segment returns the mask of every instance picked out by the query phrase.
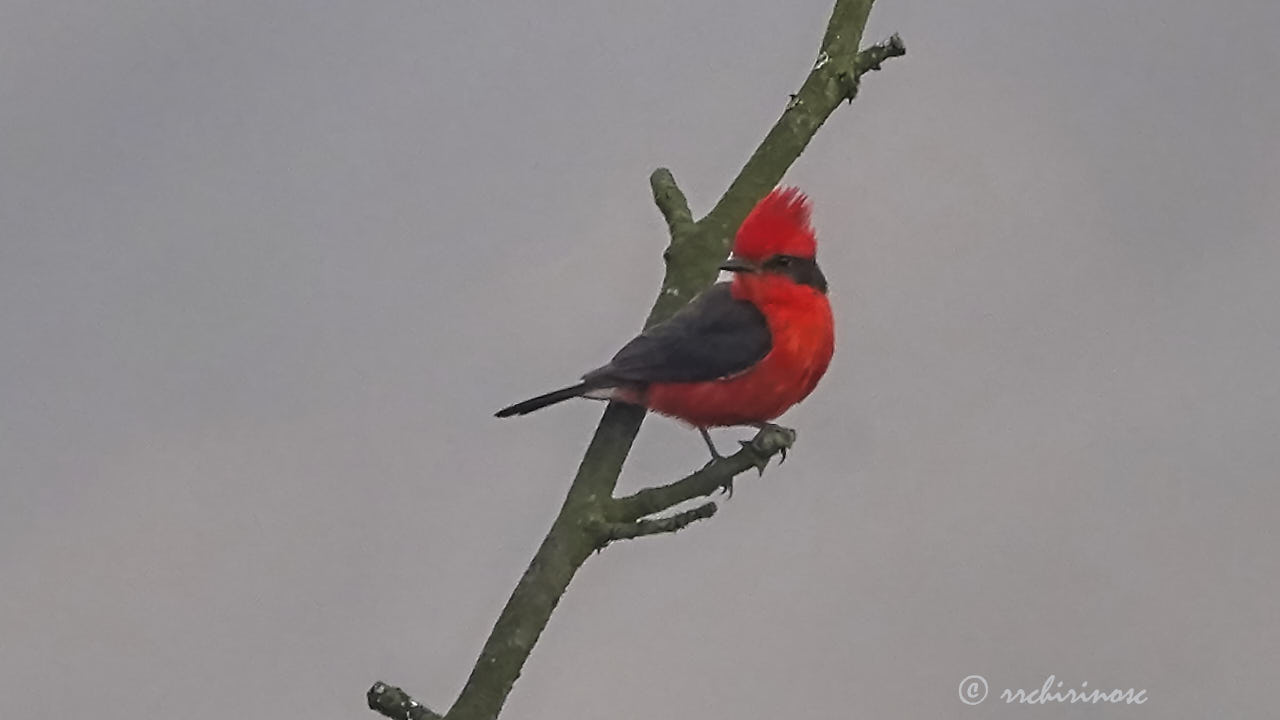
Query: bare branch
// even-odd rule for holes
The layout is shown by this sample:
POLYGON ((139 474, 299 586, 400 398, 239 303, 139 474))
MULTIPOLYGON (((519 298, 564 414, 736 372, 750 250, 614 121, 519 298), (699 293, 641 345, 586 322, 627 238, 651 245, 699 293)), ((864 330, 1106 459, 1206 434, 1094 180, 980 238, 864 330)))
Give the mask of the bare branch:
POLYGON ((861 50, 855 58, 855 71, 860 75, 870 71, 879 71, 883 62, 890 58, 905 55, 906 51, 905 45, 900 36, 895 33, 886 40, 861 50))
POLYGON ((694 229, 695 224, 684 193, 678 186, 669 169, 659 168, 650 175, 650 183, 655 203, 666 220, 671 238, 680 237, 694 229))
POLYGON ((368 707, 391 720, 441 720, 442 716, 424 707, 401 689, 377 681, 367 692, 368 707))
POLYGON ((895 34, 886 40, 869 47, 859 52, 855 57, 852 70, 842 73, 839 77, 845 90, 845 99, 851 103, 856 96, 860 87, 861 78, 866 72, 879 71, 884 60, 906 54, 906 48, 899 36, 895 34))
POLYGON ((614 516, 626 521, 631 521, 661 512, 694 498, 708 496, 721 489, 731 490, 734 477, 751 468, 755 468, 761 472, 775 453, 784 456, 795 442, 796 436, 793 430, 776 426, 766 426, 749 442, 742 442, 742 449, 730 456, 716 460, 700 470, 670 484, 641 490, 629 496, 616 499, 612 511, 614 516))
POLYGON ((728 251, 734 233, 752 207, 774 187, 832 112, 856 89, 856 79, 869 68, 858 71, 857 56, 863 31, 873 0, 837 0, 827 27, 816 62, 800 88, 792 97, 785 110, 710 213, 699 222, 701 234, 705 234, 705 242, 716 249, 707 267, 713 278, 715 267, 728 251))
POLYGON ((707 502, 692 509, 661 518, 605 523, 601 529, 600 548, 614 541, 665 533, 675 533, 696 521, 713 517, 717 510, 715 502, 707 502))
POLYGON ((842 55, 856 53, 860 45, 862 32, 874 0, 836 0, 821 43, 820 50, 829 56, 842 55))

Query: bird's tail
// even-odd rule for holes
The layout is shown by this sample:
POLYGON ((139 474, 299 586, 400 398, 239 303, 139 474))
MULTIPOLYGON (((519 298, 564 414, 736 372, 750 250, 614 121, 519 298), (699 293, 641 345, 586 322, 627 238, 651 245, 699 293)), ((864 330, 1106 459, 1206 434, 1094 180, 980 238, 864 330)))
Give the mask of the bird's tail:
POLYGON ((553 391, 515 404, 498 411, 494 416, 502 418, 518 415, 524 415, 540 409, 575 397, 579 397, 598 387, 585 382, 553 391))

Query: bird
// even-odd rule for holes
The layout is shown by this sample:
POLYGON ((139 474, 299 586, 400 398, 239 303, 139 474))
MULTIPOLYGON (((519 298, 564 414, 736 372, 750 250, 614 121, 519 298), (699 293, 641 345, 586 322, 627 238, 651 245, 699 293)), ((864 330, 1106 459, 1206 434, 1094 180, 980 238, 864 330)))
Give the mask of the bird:
POLYGON ((495 414, 500 418, 522 415, 577 397, 609 400, 638 405, 686 423, 699 431, 714 461, 722 459, 707 428, 737 426, 770 427, 774 419, 811 394, 827 370, 834 352, 834 323, 826 279, 816 261, 816 234, 812 226, 809 198, 796 187, 776 187, 754 206, 735 234, 732 252, 719 269, 731 273, 731 280, 715 283, 666 320, 654 325, 624 345, 607 364, 586 372, 578 383, 505 407, 495 414))

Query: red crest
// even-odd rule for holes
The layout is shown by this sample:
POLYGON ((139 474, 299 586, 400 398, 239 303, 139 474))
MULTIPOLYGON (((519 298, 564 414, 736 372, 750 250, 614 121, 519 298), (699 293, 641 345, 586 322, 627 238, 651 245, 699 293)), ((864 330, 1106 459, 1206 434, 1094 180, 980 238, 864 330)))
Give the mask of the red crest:
POLYGON ((744 221, 737 233, 733 250, 734 255, 757 262, 776 254, 783 254, 806 258, 814 257, 816 249, 816 237, 810 222, 810 211, 808 199, 797 187, 778 187, 773 190, 755 206, 744 221))

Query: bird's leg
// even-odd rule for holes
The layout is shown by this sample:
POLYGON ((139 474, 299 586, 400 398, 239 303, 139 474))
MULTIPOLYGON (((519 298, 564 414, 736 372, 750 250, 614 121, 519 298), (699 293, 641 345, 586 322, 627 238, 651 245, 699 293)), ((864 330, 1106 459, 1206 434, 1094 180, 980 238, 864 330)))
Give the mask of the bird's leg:
MULTIPOLYGON (((709 466, 720 460, 724 460, 724 456, 719 453, 714 444, 709 434, 708 430, 704 427, 697 427, 713 458, 704 467, 709 466)), ((733 478, 731 475, 720 487, 727 493, 727 497, 731 499, 733 492, 733 478)))
POLYGON ((713 459, 708 464, 725 458, 719 453, 712 440, 707 429, 704 427, 697 427, 713 459))

